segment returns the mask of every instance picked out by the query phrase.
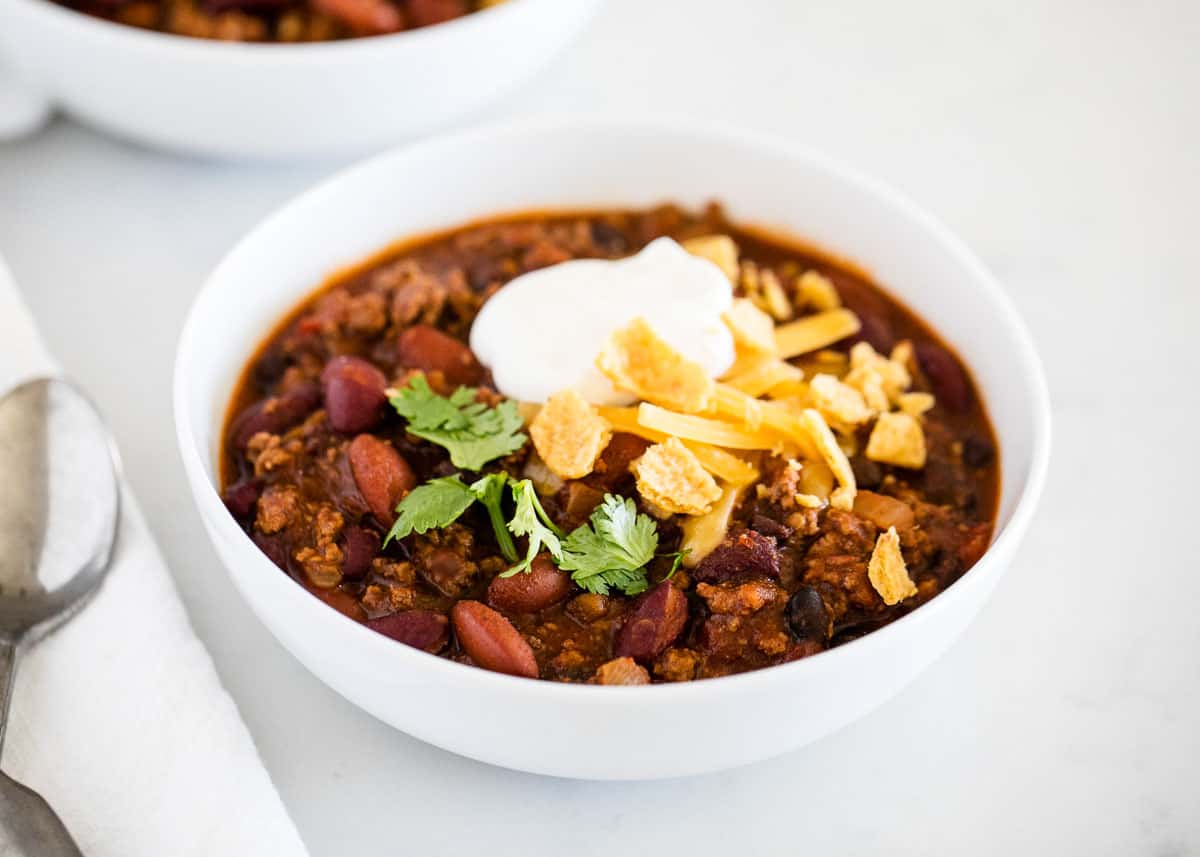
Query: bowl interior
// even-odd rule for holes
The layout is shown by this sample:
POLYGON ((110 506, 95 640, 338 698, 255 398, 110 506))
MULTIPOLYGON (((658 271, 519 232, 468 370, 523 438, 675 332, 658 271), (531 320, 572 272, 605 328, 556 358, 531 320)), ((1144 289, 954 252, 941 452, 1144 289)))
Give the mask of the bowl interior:
POLYGON ((1045 442, 1045 405, 1040 370, 1024 329, 1004 295, 972 255, 946 230, 890 191, 836 167, 820 156, 737 135, 646 125, 578 122, 477 130, 396 150, 342 173, 291 204, 245 239, 217 270, 196 303, 180 351, 181 400, 195 450, 214 485, 221 424, 230 392, 246 359, 276 322, 330 273, 357 262, 399 238, 443 228, 495 213, 544 208, 645 206, 668 200, 695 207, 713 199, 723 202, 734 220, 784 230, 863 266, 886 289, 912 307, 960 352, 981 388, 1001 446, 1002 480, 998 535, 1011 518, 1045 442))

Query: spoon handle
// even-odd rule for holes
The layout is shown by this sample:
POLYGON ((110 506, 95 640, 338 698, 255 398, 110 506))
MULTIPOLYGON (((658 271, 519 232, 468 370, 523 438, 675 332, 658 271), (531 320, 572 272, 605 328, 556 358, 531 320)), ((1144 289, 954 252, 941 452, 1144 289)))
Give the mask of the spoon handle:
MULTIPOLYGON (((0 772, 0 857, 82 857, 81 852, 61 820, 45 800, 37 793, 0 772)), ((0 638, 0 753, 2 751, 15 672, 18 647, 12 639, 0 638)))
POLYGON ((17 651, 17 644, 10 639, 0 638, 0 756, 2 754, 16 669, 17 651))

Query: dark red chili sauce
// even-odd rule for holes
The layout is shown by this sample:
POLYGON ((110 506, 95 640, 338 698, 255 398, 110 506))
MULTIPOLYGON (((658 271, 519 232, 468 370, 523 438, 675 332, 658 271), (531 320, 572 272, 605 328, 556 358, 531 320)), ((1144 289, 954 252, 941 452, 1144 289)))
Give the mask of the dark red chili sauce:
MULTIPOLYGON (((354 270, 336 276, 286 318, 251 358, 230 403, 221 460, 223 495, 230 512, 279 569, 335 609, 391 638, 456 661, 549 680, 614 684, 691 680, 769 667, 832 648, 887 624, 941 593, 980 559, 992 536, 998 493, 998 448, 977 389, 963 364, 926 324, 856 269, 792 240, 729 223, 717 205, 696 214, 670 205, 647 210, 526 214, 489 220, 399 244, 354 270), (922 417, 928 453, 924 469, 910 470, 851 456, 860 496, 853 511, 798 507, 796 473, 777 457, 764 458, 760 483, 744 494, 724 543, 696 567, 668 576, 669 560, 656 560, 649 566, 650 591, 634 596, 584 593, 544 554, 528 574, 499 578, 510 564, 500 555, 486 514, 477 507, 446 528, 381 546, 399 500, 417 484, 457 472, 443 448, 405 433, 404 420, 378 401, 377 392, 420 370, 436 391, 476 385, 485 399, 496 400, 489 375, 465 345, 473 318, 490 295, 524 272, 580 257, 624 257, 664 234, 679 239, 719 233, 733 236, 745 261, 773 271, 785 286, 809 269, 824 274, 863 323, 859 334, 831 347, 842 354, 862 339, 884 354, 902 339, 913 342, 912 390, 933 392, 937 405, 922 417), (917 594, 888 607, 868 581, 868 562, 883 526, 879 508, 904 511, 900 545, 917 594)), ((565 531, 582 524, 606 492, 637 497, 629 465, 648 445, 636 436, 616 433, 590 476, 566 482, 542 504, 565 531)), ((530 445, 488 466, 521 477, 530 445)), ((680 543, 679 520, 658 521, 660 546, 668 552, 680 543)), ((812 369, 812 357, 793 361, 812 369)))

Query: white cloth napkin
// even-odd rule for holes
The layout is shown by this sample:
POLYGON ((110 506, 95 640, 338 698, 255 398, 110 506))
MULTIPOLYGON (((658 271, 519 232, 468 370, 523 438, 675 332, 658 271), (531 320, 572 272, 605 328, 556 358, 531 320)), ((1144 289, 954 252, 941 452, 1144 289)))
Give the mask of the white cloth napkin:
MULTIPOLYGON (((118 547, 112 570, 95 598, 72 620, 25 653, 19 663, 2 769, 39 792, 55 808, 87 857, 296 857, 307 854, 230 696, 221 685, 209 655, 192 630, 170 576, 132 496, 126 486, 118 547)), ((8 271, 0 259, 0 393, 29 377, 56 373, 56 365, 43 346, 8 271)))

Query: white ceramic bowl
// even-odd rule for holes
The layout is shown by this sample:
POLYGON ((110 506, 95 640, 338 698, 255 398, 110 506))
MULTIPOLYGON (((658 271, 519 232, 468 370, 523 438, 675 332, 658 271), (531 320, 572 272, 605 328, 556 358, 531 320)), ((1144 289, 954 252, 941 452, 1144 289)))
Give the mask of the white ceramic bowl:
POLYGON ((311 44, 237 44, 175 36, 107 22, 42 0, 0 0, 0 60, 78 119, 150 146, 217 157, 288 158, 368 152, 466 116, 531 75, 574 38, 601 0, 513 0, 447 23, 386 36, 311 44))
POLYGON ((1034 511, 1044 478, 1049 446, 1049 405, 1043 375, 1029 336, 1000 287, 965 246, 932 219, 893 192, 802 149, 745 135, 648 123, 595 120, 528 123, 479 129, 398 149, 344 172, 292 202, 252 232, 217 268, 197 298, 182 335, 176 367, 175 412, 183 460, 204 522, 237 587, 276 637, 319 678, 365 710, 413 736, 466 756, 525 771, 595 779, 655 778, 715 770, 766 758, 813 741, 859 717, 893 695, 946 649, 976 614, 1010 562, 1034 511), (278 571, 237 525, 219 500, 215 474, 222 417, 240 369, 257 344, 327 274, 364 258, 393 240, 500 212, 551 207, 642 206, 670 199, 694 206, 714 198, 725 203, 733 219, 780 227, 867 267, 885 287, 911 305, 957 348, 973 370, 990 410, 1002 450, 1003 485, 997 536, 983 559, 948 590, 908 616, 849 644, 791 664, 725 678, 681 684, 631 688, 568 685, 510 677, 444 660, 394 642, 335 612, 278 571))

